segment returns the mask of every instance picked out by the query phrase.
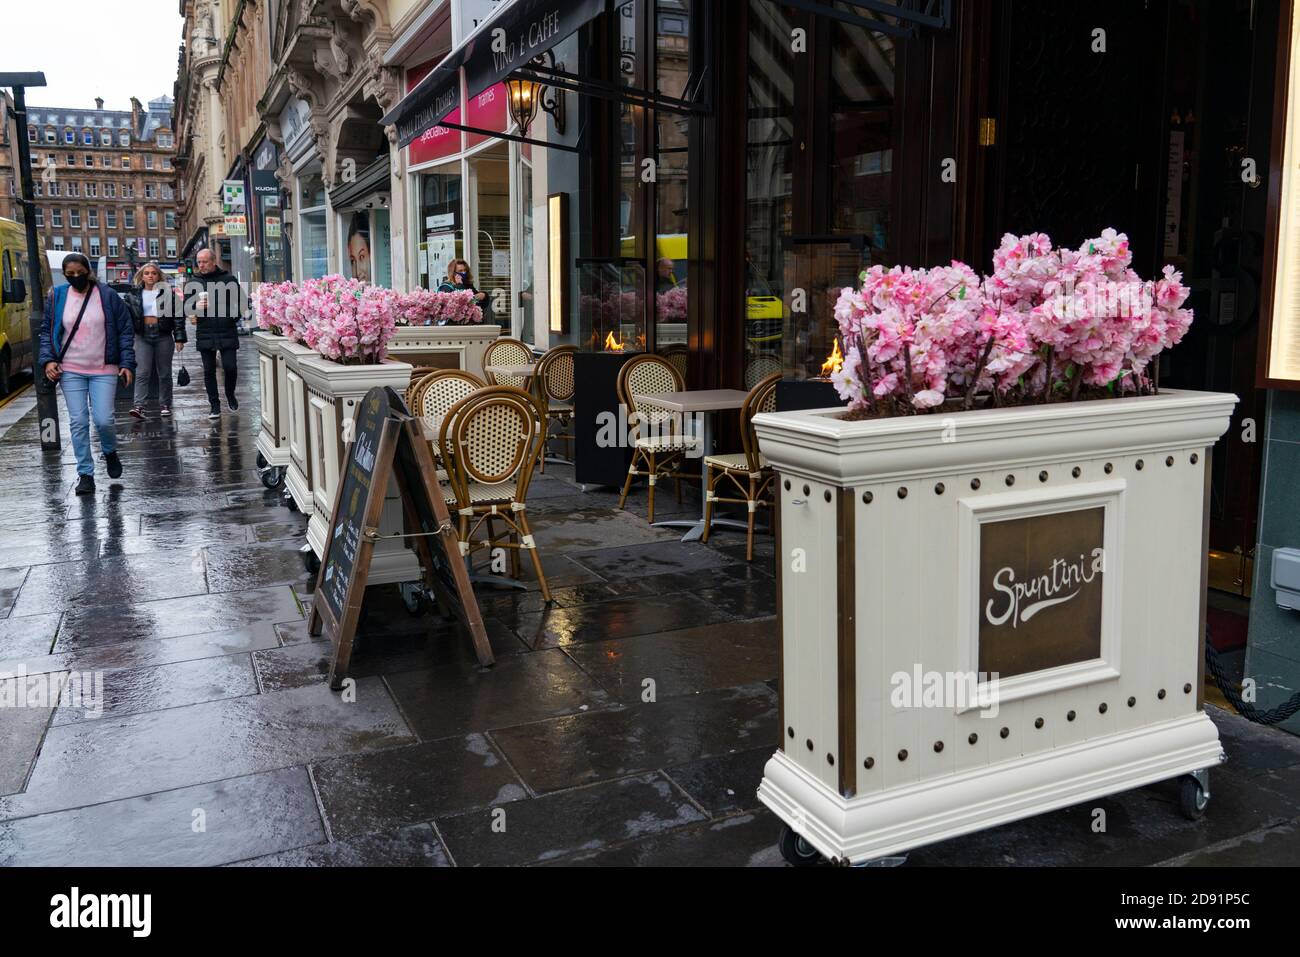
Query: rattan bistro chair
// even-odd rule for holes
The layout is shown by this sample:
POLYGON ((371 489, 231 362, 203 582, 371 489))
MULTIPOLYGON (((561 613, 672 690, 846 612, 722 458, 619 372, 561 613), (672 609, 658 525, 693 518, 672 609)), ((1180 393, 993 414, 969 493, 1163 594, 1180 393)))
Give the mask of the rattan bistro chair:
MULTIPOLYGON (((576 346, 563 345, 552 348, 540 358, 534 379, 534 389, 544 412, 547 424, 546 440, 553 438, 565 442, 571 449, 576 437, 570 432, 552 432, 550 427, 552 422, 561 429, 567 426, 573 421, 574 409, 573 401, 576 390, 575 362, 576 346)), ((545 472, 545 447, 541 464, 541 472, 545 472)))
POLYGON ((741 415, 743 452, 738 454, 708 455, 704 460, 706 471, 706 496, 704 526, 701 541, 707 543, 711 527, 714 502, 745 504, 747 508, 747 560, 752 561, 755 518, 755 513, 760 506, 771 506, 774 489, 775 474, 760 451, 752 420, 757 413, 775 411, 776 385, 783 375, 779 371, 764 378, 753 387, 742 404, 741 415), (729 483, 724 489, 738 491, 743 497, 729 497, 717 494, 716 488, 724 479, 729 483))
POLYGON ((407 409, 413 415, 419 415, 419 399, 421 390, 431 379, 433 375, 442 370, 429 367, 417 367, 412 370, 410 382, 404 396, 407 409))
MULTIPOLYGON (((484 382, 477 376, 464 370, 440 370, 423 379, 416 399, 417 404, 412 414, 440 421, 457 402, 478 390, 486 387, 484 382)), ((435 457, 440 457, 440 449, 436 443, 431 443, 435 457)))
POLYGON ((484 377, 488 385, 502 385, 525 389, 529 386, 527 380, 518 376, 498 376, 485 370, 492 365, 533 363, 533 354, 530 348, 520 340, 509 337, 500 337, 489 344, 483 354, 484 377))
POLYGON ((537 401, 525 391, 507 386, 490 386, 473 393, 456 403, 443 418, 439 438, 443 462, 447 464, 449 489, 444 494, 456 513, 461 554, 468 557, 478 550, 510 549, 513 573, 518 578, 519 552, 529 553, 545 602, 552 600, 526 513, 526 499, 533 469, 541 453, 543 437, 543 413, 537 401), (505 525, 505 536, 497 536, 495 524, 498 519, 505 525))
POLYGON ((648 479, 648 521, 653 523, 656 480, 662 477, 672 477, 676 482, 677 501, 681 502, 681 464, 686 452, 698 445, 698 439, 683 434, 679 413, 650 406, 638 407, 636 396, 659 395, 684 391, 684 380, 671 363, 656 354, 641 354, 625 363, 619 373, 616 387, 619 400, 626 409, 634 441, 634 452, 619 502, 620 509, 624 508, 634 477, 643 476, 648 479))

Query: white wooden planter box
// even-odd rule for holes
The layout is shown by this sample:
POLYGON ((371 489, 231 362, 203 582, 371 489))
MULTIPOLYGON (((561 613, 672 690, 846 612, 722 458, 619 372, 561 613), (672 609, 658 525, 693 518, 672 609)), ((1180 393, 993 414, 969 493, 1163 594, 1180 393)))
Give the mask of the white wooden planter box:
POLYGON ((1154 396, 849 422, 836 410, 761 414, 754 420, 761 447, 778 472, 781 651, 781 747, 767 765, 758 797, 823 856, 859 862, 1209 767, 1223 760, 1217 732, 1201 703, 1210 449, 1227 428, 1236 396, 1168 390, 1154 396), (1000 673, 996 683, 975 684, 980 671, 1000 673))
POLYGON ((501 327, 495 324, 479 325, 417 326, 398 326, 394 337, 388 345, 388 358, 408 363, 414 367, 460 369, 482 375, 483 355, 489 345, 501 335, 501 327))
MULTIPOLYGON (((353 418, 366 392, 376 386, 390 386, 401 396, 409 385, 412 369, 410 364, 390 359, 381 364, 345 365, 314 355, 297 359, 297 368, 305 384, 307 445, 311 454, 309 473, 311 478, 308 541, 318 558, 322 556, 344 454, 344 424, 353 418)), ((384 538, 375 547, 368 581, 373 584, 413 581, 420 577, 420 568, 415 554, 401 538, 384 538)), ((390 483, 380 524, 380 535, 401 534, 404 530, 404 517, 395 482, 390 483)))
POLYGON ((265 331, 257 331, 253 335, 258 351, 260 395, 260 430, 256 445, 257 450, 269 466, 287 468, 290 459, 289 444, 286 362, 281 346, 288 339, 265 331))
POLYGON ((285 416, 287 427, 289 460, 285 480, 285 486, 300 512, 310 515, 312 507, 312 469, 313 455, 308 428, 308 411, 307 390, 300 364, 305 359, 320 358, 318 353, 302 344, 287 339, 280 344, 280 351, 284 361, 284 386, 285 416))

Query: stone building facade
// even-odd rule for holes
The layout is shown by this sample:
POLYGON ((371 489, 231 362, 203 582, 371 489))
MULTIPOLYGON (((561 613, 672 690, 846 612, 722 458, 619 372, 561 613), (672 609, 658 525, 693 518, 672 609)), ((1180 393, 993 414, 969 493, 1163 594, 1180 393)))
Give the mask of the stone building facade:
MULTIPOLYGON (((132 97, 130 111, 107 110, 98 98, 93 108, 28 106, 27 134, 33 169, 38 235, 44 249, 82 252, 93 259, 105 256, 109 279, 116 281, 130 277, 133 264, 155 259, 167 264, 176 261, 179 249, 176 195, 175 143, 171 125, 172 99, 163 95, 144 105, 132 97)), ((18 180, 15 170, 0 170, 4 199, 0 214, 16 219, 18 180)))

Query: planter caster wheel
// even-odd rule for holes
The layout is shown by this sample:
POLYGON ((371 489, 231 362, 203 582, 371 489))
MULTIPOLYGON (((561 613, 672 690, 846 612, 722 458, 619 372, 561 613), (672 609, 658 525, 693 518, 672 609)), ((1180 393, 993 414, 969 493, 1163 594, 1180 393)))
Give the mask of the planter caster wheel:
POLYGON ((1187 820, 1196 821, 1203 818, 1210 798, 1207 772, 1201 771, 1179 778, 1179 811, 1187 820))
POLYGON ((408 613, 413 616, 420 615, 424 593, 423 585, 419 582, 399 583, 399 589, 402 600, 408 613))
POLYGON ((284 478, 284 471, 283 467, 270 467, 262 469, 260 479, 265 488, 269 490, 273 490, 280 486, 284 478))
POLYGON ((256 467, 259 469, 266 469, 269 464, 262 453, 258 452, 256 455, 256 467))
POLYGON ((299 509, 291 494, 286 489, 283 500, 283 503, 289 511, 295 513, 299 512, 299 509))
POLYGON ((321 565, 320 560, 313 550, 308 549, 303 555, 304 566, 309 574, 313 576, 318 575, 321 565))
POLYGON ((811 866, 819 864, 824 860, 811 844, 791 829, 789 825, 783 824, 779 841, 779 848, 782 856, 786 862, 793 866, 811 866))

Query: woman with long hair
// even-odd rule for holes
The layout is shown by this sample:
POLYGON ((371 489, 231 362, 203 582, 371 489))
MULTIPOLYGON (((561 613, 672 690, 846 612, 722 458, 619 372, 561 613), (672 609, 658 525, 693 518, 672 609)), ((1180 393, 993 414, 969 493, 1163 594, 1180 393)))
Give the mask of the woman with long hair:
POLYGON ((137 362, 134 402, 129 414, 140 419, 145 418, 145 402, 149 391, 151 371, 157 370, 159 385, 159 414, 164 417, 170 416, 173 396, 172 362, 174 352, 182 351, 187 340, 181 299, 166 281, 158 263, 151 261, 140 268, 135 275, 132 289, 124 298, 132 315, 134 330, 134 346, 137 362))
POLYGON ((133 322, 127 306, 111 287, 96 280, 87 257, 75 252, 66 255, 61 268, 68 283, 51 290, 45 304, 40 337, 38 361, 47 379, 60 385, 68 411, 78 471, 77 495, 95 492, 94 471, 89 425, 93 417, 110 478, 120 478, 123 469, 117 454, 114 409, 118 379, 128 386, 133 383, 135 363, 133 322))
POLYGON ((473 293, 475 302, 482 310, 484 323, 490 323, 494 321, 488 295, 474 287, 473 279, 468 262, 464 258, 452 260, 448 265, 447 276, 440 284, 437 291, 442 292, 458 292, 469 291, 473 293))

